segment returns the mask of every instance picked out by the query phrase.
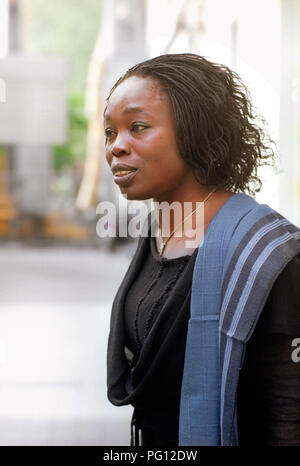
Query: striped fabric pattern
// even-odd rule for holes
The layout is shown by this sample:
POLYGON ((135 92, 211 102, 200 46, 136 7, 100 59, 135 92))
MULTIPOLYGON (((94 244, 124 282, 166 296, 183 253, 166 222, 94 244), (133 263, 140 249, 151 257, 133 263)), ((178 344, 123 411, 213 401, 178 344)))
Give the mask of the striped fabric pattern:
POLYGON ((300 252, 300 230, 281 215, 266 205, 260 205, 252 198, 244 194, 236 194, 225 203, 208 227, 205 237, 197 256, 193 278, 191 308, 191 318, 189 323, 181 397, 179 437, 179 445, 238 445, 236 407, 236 395, 240 370, 242 366, 245 352, 245 344, 251 336, 272 287, 277 277, 290 260, 300 252), (217 316, 214 336, 209 337, 218 343, 207 347, 199 345, 197 341, 205 341, 206 326, 212 315, 217 316), (218 395, 210 396, 212 379, 217 386, 218 395), (205 423, 210 423, 214 418, 214 427, 205 430, 205 423), (215 291, 207 301, 207 290, 215 291), (215 380, 216 359, 219 382, 215 380), (213 268, 220 271, 214 275, 209 272, 213 268), (197 347, 198 353, 190 350, 197 347), (204 324, 199 327, 199 319, 204 324))
MULTIPOLYGON (((269 293, 277 277, 290 260, 300 251, 300 230, 279 214, 274 211, 269 214, 270 209, 265 206, 259 206, 259 210, 264 214, 243 237, 235 251, 226 270, 222 288, 222 303, 220 315, 219 332, 221 379, 221 404, 220 423, 222 427, 221 443, 237 445, 238 439, 234 427, 236 422, 235 397, 237 387, 239 371, 241 366, 246 343, 251 336, 269 293)), ((239 230, 243 228, 242 221, 239 230)), ((254 211, 251 216, 258 213, 254 211)))

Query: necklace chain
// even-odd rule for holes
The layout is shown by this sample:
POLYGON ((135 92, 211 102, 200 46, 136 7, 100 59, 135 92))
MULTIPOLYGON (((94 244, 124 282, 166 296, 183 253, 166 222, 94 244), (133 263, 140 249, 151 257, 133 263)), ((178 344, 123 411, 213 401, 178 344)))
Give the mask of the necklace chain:
MULTIPOLYGON (((184 218, 180 226, 174 230, 173 231, 165 241, 164 242, 160 233, 161 240, 161 244, 159 249, 159 253, 161 257, 163 253, 166 245, 169 240, 179 228, 183 225, 186 220, 202 206, 202 203, 204 204, 208 198, 218 189, 216 188, 210 192, 202 202, 201 205, 195 209, 189 214, 184 218)), ((160 232, 160 227, 159 230, 160 232)))

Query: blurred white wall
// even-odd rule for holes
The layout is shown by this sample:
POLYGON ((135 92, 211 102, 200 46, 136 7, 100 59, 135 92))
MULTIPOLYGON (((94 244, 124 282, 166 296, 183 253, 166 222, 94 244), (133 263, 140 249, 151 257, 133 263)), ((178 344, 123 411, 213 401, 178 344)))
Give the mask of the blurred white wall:
POLYGON ((8 10, 9 0, 1 0, 0 3, 0 59, 1 59, 7 54, 8 48, 8 10))
POLYGON ((293 219, 294 223, 300 226, 300 4, 299 0, 282 0, 282 40, 280 54, 281 52, 281 97, 280 120, 280 145, 282 173, 280 179, 280 205, 281 209, 287 217, 293 219))

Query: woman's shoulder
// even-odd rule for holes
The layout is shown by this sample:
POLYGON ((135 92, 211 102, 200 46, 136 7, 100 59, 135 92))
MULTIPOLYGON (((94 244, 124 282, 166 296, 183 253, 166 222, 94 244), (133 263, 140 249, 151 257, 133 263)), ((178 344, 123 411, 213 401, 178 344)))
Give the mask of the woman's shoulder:
POLYGON ((261 331, 268 334, 275 333, 281 333, 289 335, 300 335, 300 253, 292 258, 279 274, 274 283, 270 291, 257 325, 257 332, 261 331))

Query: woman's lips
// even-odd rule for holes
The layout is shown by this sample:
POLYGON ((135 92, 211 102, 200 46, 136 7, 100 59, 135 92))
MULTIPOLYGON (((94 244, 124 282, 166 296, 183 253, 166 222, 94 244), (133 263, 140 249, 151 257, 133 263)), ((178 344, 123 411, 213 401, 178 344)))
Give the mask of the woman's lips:
POLYGON ((113 178, 115 183, 122 186, 125 185, 123 186, 127 185, 136 174, 139 171, 137 170, 134 171, 126 175, 117 176, 116 173, 113 178))

